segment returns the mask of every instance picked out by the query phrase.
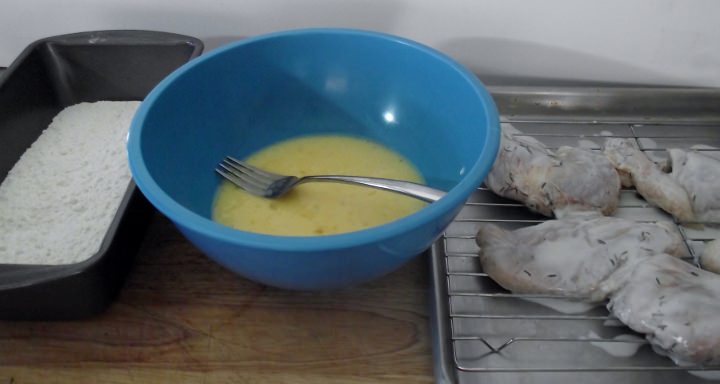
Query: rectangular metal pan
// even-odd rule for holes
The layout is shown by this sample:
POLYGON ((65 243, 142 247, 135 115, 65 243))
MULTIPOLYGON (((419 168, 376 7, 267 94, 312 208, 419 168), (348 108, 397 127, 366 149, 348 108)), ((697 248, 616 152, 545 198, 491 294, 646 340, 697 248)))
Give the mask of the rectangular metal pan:
MULTIPOLYGON (((203 43, 196 38, 163 32, 141 31, 94 31, 51 37, 37 41, 28 46, 8 68, 0 73, 0 181, 4 178, 23 153, 49 124, 54 116, 66 107, 78 103, 104 100, 121 101, 142 100, 159 81, 179 66, 202 53, 203 43)), ((97 254, 80 263, 55 266, 29 265, 0 265, 0 319, 50 320, 73 319, 89 316, 103 311, 115 298, 124 281, 143 236, 147 221, 153 209, 131 182, 97 254)))

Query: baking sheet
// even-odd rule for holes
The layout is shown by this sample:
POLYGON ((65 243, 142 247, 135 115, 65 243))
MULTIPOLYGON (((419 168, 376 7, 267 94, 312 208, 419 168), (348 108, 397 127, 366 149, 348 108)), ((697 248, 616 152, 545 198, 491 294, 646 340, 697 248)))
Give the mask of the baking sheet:
MULTIPOLYGON (((706 381, 676 366, 667 358, 654 353, 643 337, 618 324, 602 305, 580 314, 562 313, 511 294, 501 288, 481 271, 474 238, 479 222, 489 221, 511 228, 533 225, 547 219, 532 212, 516 202, 501 198, 481 187, 471 197, 463 210, 431 250, 433 293, 431 304, 436 380, 440 383, 546 383, 569 382, 598 383, 692 383, 706 381), (629 357, 611 355, 594 340, 612 339, 619 335, 636 335, 638 351, 629 357)), ((637 138, 641 148, 654 157, 662 158, 664 147, 688 148, 697 144, 720 146, 720 91, 688 89, 582 88, 500 88, 491 89, 501 113, 503 124, 508 124, 552 147, 571 145, 598 150, 608 136, 637 138)), ((621 197, 621 207, 614 216, 650 221, 673 220, 668 215, 648 205, 631 190, 623 190, 621 197)), ((691 254, 700 253, 706 241, 720 234, 717 229, 698 230, 681 227, 691 254)))

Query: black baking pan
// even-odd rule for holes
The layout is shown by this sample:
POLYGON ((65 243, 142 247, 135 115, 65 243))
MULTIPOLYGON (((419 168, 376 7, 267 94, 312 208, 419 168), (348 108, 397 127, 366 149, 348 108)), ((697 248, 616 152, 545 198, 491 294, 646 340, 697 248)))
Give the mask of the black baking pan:
MULTIPOLYGON (((93 31, 44 38, 29 45, 8 68, 0 72, 0 180, 4 179, 20 157, 63 108, 81 102, 142 100, 153 87, 173 70, 202 53, 203 43, 195 38, 171 33, 148 31, 93 31)), ((80 263, 55 266, 0 264, 0 320, 63 320, 83 318, 102 312, 112 303, 124 283, 142 239, 153 209, 131 181, 119 208, 97 254, 80 263)))

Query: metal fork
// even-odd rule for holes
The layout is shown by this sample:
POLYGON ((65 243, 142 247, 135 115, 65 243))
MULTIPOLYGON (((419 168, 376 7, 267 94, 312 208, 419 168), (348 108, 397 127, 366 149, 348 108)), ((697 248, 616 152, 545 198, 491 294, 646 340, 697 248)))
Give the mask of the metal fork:
POLYGON ((283 195, 297 185, 308 182, 335 182, 351 184, 357 184, 399 193, 428 202, 435 202, 445 195, 445 192, 416 183, 405 181, 380 178, 353 176, 329 175, 319 175, 299 177, 276 174, 258 168, 229 156, 216 166, 215 171, 240 188, 252 194, 268 198, 275 198, 283 195))

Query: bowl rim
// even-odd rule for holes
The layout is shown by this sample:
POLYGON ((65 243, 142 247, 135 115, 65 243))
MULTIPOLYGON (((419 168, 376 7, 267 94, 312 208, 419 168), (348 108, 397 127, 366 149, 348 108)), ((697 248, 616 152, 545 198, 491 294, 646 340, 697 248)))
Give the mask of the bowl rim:
POLYGON ((495 160, 500 140, 499 114, 492 98, 482 82, 470 71, 450 57, 430 47, 402 37, 380 32, 358 29, 334 28, 305 28, 280 31, 247 38, 221 46, 181 66, 156 85, 140 105, 132 121, 127 141, 127 148, 130 170, 137 186, 150 202, 176 225, 207 237, 242 246, 275 251, 308 252, 350 248, 395 237, 415 227, 420 227, 438 219, 463 203, 481 183, 495 160), (386 42, 405 45, 423 52, 447 65, 472 86, 486 117, 484 123, 487 128, 486 138, 479 156, 458 183, 440 199, 406 216, 387 223, 352 232, 318 236, 281 236, 243 231, 220 224, 185 207, 170 196, 157 184, 144 163, 141 147, 143 124, 153 106, 174 81, 196 66, 226 52, 243 46, 284 37, 319 34, 332 35, 351 35, 383 40, 386 42))

